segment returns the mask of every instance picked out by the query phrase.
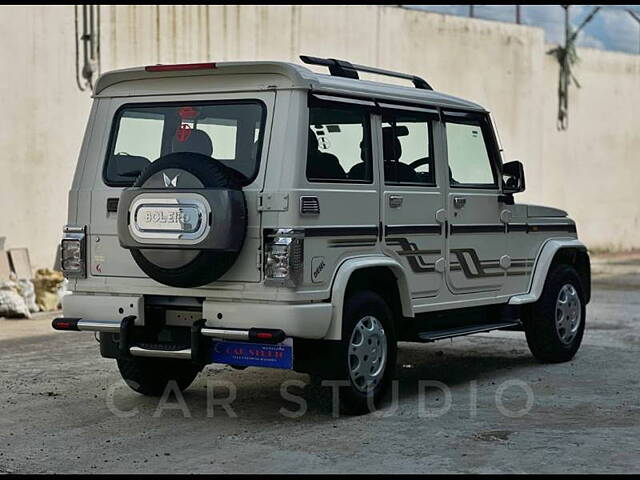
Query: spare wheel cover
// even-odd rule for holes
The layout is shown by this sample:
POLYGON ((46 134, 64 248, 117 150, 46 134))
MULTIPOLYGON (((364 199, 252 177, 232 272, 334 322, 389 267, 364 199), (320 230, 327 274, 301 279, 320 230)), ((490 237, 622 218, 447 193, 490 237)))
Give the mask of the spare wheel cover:
POLYGON ((246 235, 247 221, 247 210, 239 174, 211 157, 196 153, 178 152, 164 156, 153 162, 143 170, 132 187, 124 190, 121 195, 118 207, 118 235, 121 246, 130 250, 133 259, 148 276, 163 284, 178 287, 194 287, 208 284, 218 279, 230 269, 240 252, 246 235))

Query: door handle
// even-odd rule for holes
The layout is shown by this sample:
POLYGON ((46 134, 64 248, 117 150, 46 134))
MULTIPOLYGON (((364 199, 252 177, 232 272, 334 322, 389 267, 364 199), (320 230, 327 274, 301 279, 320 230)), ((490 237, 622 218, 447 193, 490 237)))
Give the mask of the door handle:
POLYGON ((453 204, 454 208, 459 209, 463 208, 466 204, 466 198, 464 197, 454 197, 453 200, 453 204))
POLYGON ((392 208, 398 208, 402 206, 403 202, 403 197, 398 195, 392 195, 390 196, 389 197, 389 206, 392 208))

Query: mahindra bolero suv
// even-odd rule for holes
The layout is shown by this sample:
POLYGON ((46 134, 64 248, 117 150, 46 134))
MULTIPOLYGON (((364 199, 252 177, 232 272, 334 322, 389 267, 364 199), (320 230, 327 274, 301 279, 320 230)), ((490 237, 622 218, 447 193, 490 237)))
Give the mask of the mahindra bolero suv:
POLYGON ((586 247, 577 238, 575 223, 560 209, 515 203, 513 195, 526 189, 521 162, 504 162, 489 112, 477 104, 434 91, 423 78, 332 59, 300 57, 317 70, 328 67, 329 75, 286 62, 234 62, 146 66, 109 72, 99 78, 69 197, 68 221, 61 243, 61 265, 73 292, 63 298, 63 317, 53 320, 54 329, 98 332, 101 356, 115 359, 125 381, 139 394, 160 395, 170 381, 185 390, 205 365, 212 363, 292 369, 322 380, 341 380, 340 397, 344 410, 363 413, 380 398, 393 377, 398 341, 427 342, 498 329, 523 330, 532 355, 545 363, 571 360, 581 343, 590 293, 590 263, 586 247), (414 85, 402 86, 359 79, 361 73, 392 77, 414 85))

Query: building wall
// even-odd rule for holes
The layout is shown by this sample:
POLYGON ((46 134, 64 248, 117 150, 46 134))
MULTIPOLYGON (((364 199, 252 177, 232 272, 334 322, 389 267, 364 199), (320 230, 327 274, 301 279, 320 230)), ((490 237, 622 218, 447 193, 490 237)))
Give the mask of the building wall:
MULTIPOLYGON (((505 160, 520 159, 525 165, 528 187, 518 200, 566 208, 577 221, 580 235, 590 248, 640 249, 640 207, 634 187, 640 177, 640 118, 640 56, 593 50, 579 49, 581 60, 575 71, 583 88, 570 90, 569 131, 556 131, 557 85, 558 66, 544 43, 543 32, 537 28, 381 6, 225 6, 118 5, 101 7, 102 70, 145 64, 182 62, 266 59, 296 61, 299 54, 334 57, 422 75, 438 90, 473 100, 493 111, 503 145, 505 160)), ((7 236, 7 246, 28 246, 35 266, 51 265, 66 215, 67 195, 91 101, 88 92, 79 92, 75 84, 74 16, 72 6, 4 6, 0 8, 0 62, 4 78, 0 85, 0 167, 0 236, 7 236)))

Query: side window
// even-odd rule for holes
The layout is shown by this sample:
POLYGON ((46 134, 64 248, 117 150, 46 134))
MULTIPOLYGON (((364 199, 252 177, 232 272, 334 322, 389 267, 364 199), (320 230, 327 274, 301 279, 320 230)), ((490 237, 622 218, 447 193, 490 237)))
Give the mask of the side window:
POLYGON ((366 109, 342 107, 310 107, 306 173, 309 181, 365 183, 371 183, 373 178, 372 171, 369 113, 366 109))
POLYGON ((436 183, 435 179, 434 160, 432 145, 432 122, 420 114, 383 114, 382 122, 383 152, 385 183, 390 184, 417 184, 434 186, 436 183))
POLYGON ((479 123, 460 123, 446 122, 448 160, 450 175, 450 183, 452 187, 463 186, 493 188, 497 188, 497 181, 488 151, 485 136, 479 123))

